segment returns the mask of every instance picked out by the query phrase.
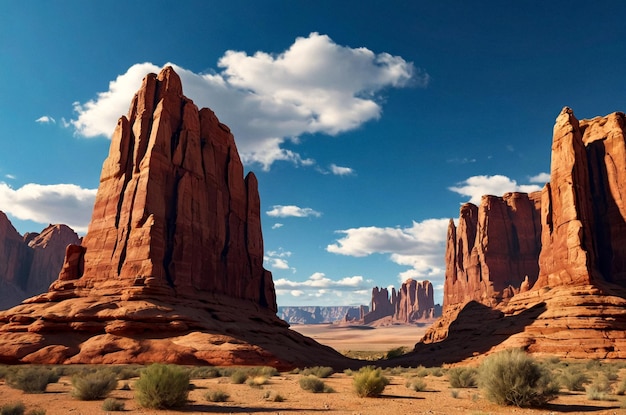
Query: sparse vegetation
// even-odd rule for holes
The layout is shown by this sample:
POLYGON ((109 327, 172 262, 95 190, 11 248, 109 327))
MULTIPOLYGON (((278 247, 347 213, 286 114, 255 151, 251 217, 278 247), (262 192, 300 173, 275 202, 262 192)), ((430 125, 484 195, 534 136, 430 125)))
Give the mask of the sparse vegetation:
POLYGON ((230 376, 231 383, 236 384, 242 384, 247 381, 248 375, 244 370, 243 370, 235 370, 230 376))
POLYGON ((501 405, 511 405, 522 407, 540 406, 557 396, 558 388, 550 372, 521 350, 517 349, 511 349, 491 355, 484 360, 479 369, 479 385, 484 391, 487 399, 501 405))
POLYGON ((16 403, 12 403, 6 404, 0 407, 0 415, 23 415, 25 411, 25 407, 24 403, 20 402, 14 402, 16 403))
POLYGON ((385 356, 386 359, 389 359, 401 356, 406 353, 406 347, 402 346, 394 348, 393 348, 388 351, 387 352, 385 356))
POLYGON ((113 390, 117 387, 117 375, 112 370, 99 370, 95 372, 88 372, 81 374, 77 374, 72 377, 72 383, 73 387, 72 396, 80 400, 96 400, 104 398, 113 390))
POLYGON ((451 397, 457 399, 459 396, 459 390, 455 389, 451 389, 450 392, 451 397))
POLYGON ((468 388, 475 387, 477 383, 477 378, 478 372, 475 368, 469 367, 456 367, 449 369, 447 373, 451 388, 468 388))
POLYGON ((567 368, 559 375, 558 380, 561 386, 570 391, 584 391, 585 389, 584 384, 590 381, 589 380, 586 374, 574 368, 567 368))
POLYGON ((136 398, 141 406, 149 408, 162 409, 178 407, 182 406, 186 404, 189 391, 189 376, 186 370, 178 366, 174 365, 152 364, 142 371, 140 377, 135 384, 136 394, 136 398))
POLYGON ((12 370, 7 373, 6 382, 10 387, 24 391, 26 393, 44 393, 48 384, 54 382, 58 381, 58 376, 49 369, 43 367, 33 366, 29 366, 27 367, 22 367, 12 370))
POLYGON ((302 389, 314 393, 327 393, 332 392, 332 389, 328 387, 322 380, 317 377, 313 375, 307 375, 309 376, 304 376, 299 380, 299 384, 302 389))
POLYGON ((225 402, 230 398, 229 394, 221 390, 212 390, 214 391, 210 391, 205 394, 205 399, 207 399, 207 401, 214 402, 225 402))
POLYGON ((319 378, 326 378, 330 376, 334 373, 334 369, 332 367, 314 366, 316 367, 306 368, 300 372, 302 373, 301 374, 305 376, 309 375, 313 375, 319 378))
POLYGON ((103 401, 102 406, 102 410, 115 412, 116 411, 124 411, 125 407, 125 403, 124 402, 114 398, 108 398, 103 401))
POLYGON ((611 386, 610 380, 608 376, 604 373, 599 373, 596 377, 586 388, 586 394, 588 399, 593 400, 605 401, 610 400, 616 400, 610 396, 611 386))
POLYGON ((200 367, 195 367, 190 370, 189 375, 190 379, 206 379, 217 378, 222 376, 220 371, 218 368, 210 366, 202 366, 200 367))
POLYGON ((263 385, 267 383, 268 379, 264 376, 253 376, 255 377, 250 377, 246 380, 246 384, 251 387, 259 388, 263 385))
POLYGON ((416 379, 411 379, 406 382, 405 386, 410 389, 417 392, 421 392, 426 390, 427 388, 427 384, 423 379, 419 378, 414 378, 416 379))
POLYGON ((381 394, 389 383, 389 379, 384 376, 381 369, 373 366, 364 366, 354 375, 353 384, 356 392, 359 397, 375 397, 381 394))

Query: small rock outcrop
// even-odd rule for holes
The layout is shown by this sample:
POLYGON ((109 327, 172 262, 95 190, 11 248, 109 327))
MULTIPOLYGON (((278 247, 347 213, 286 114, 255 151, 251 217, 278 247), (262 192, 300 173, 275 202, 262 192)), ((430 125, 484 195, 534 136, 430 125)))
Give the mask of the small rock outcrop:
POLYGON ((374 287, 372 291, 371 310, 363 316, 363 324, 370 324, 381 319, 390 318, 392 322, 407 323, 413 323, 421 320, 434 318, 440 315, 440 310, 438 306, 434 304, 434 296, 432 283, 428 281, 423 281, 419 282, 408 278, 402 285, 398 291, 392 288, 390 296, 387 288, 374 287))
MULTIPOLYGON (((479 209, 468 204, 462 208, 458 230, 451 224, 448 239, 444 315, 415 347, 416 356, 427 351, 438 363, 457 361, 508 347, 521 347, 531 352, 574 358, 626 358, 626 312, 626 150, 626 116, 621 112, 578 122, 570 108, 564 108, 557 118, 553 135, 550 181, 539 194, 515 196, 524 202, 523 215, 509 221, 510 227, 498 225, 498 236, 493 238, 493 224, 502 224, 502 208, 491 209, 494 205, 514 207, 503 198, 485 197, 479 209), (476 243, 469 253, 471 266, 479 268, 478 278, 460 271, 467 258, 464 244, 474 236, 476 243), (491 252, 500 253, 502 260, 508 259, 506 266, 493 267, 491 252), (520 229, 527 229, 526 244, 522 242, 520 229), (514 225, 519 244, 511 243, 514 225), (478 220, 467 220, 477 212, 478 220), (480 238, 481 224, 486 236, 480 238), (484 323, 472 326, 471 321, 484 323)), ((513 211, 506 207, 508 217, 513 211)))
POLYGON ((288 325, 276 316, 276 299, 271 273, 263 268, 263 247, 257 179, 251 172, 246 177, 230 130, 208 109, 199 110, 193 102, 184 96, 180 79, 170 66, 157 75, 149 73, 133 99, 127 116, 121 117, 114 132, 108 157, 104 162, 91 222, 82 244, 68 246, 62 270, 48 291, 0 314, 0 363, 146 363, 155 361, 184 364, 237 365, 271 365, 278 368, 323 364, 337 367, 348 366, 350 361, 331 349, 288 329, 288 325))
POLYGON ((80 244, 80 238, 74 231, 65 225, 49 225, 40 233, 28 233, 21 237, 4 213, 0 211, 0 309, 8 308, 18 304, 27 298, 47 291, 51 283, 57 278, 62 266, 66 247, 70 244, 80 244))

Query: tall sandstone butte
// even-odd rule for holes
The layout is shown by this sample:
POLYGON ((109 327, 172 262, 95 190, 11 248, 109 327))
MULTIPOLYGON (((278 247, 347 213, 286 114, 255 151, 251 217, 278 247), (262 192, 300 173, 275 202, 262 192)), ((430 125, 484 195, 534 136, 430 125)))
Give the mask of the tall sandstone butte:
POLYGON ((419 282, 412 279, 408 279, 403 283, 397 292, 393 287, 390 296, 387 288, 382 288, 374 287, 372 291, 371 310, 363 316, 363 324, 370 324, 382 319, 388 318, 393 322, 411 323, 417 321, 436 317, 439 313, 440 309, 434 303, 434 296, 432 283, 426 280, 419 282))
POLYGON ((462 206, 458 230, 451 222, 448 237, 444 316, 426 334, 414 351, 435 350, 449 361, 458 361, 474 355, 508 347, 522 347, 531 352, 578 358, 626 358, 626 192, 626 144, 625 115, 620 112, 579 122, 567 106, 558 116, 554 128, 551 163, 551 179, 541 192, 525 196, 518 194, 517 198, 531 202, 533 215, 525 214, 515 220, 504 221, 508 226, 502 226, 502 209, 488 209, 491 200, 502 206, 510 195, 499 198, 483 197, 477 220, 473 219, 477 211, 475 205, 462 206), (494 268, 490 262, 490 252, 501 252, 508 261, 507 266, 494 268), (527 250, 523 248, 520 237, 520 225, 529 230, 527 250), (520 244, 511 243, 513 224, 520 244), (472 271, 461 272, 468 260, 472 271), (533 239, 539 248, 532 257, 533 239), (475 246, 467 248, 465 244, 473 240, 475 246), (480 238, 481 227, 488 238, 480 238), (481 220, 481 211, 486 212, 485 220, 481 220), (536 240, 540 229, 540 243, 536 240))
POLYGON ((159 75, 149 74, 133 99, 127 116, 120 117, 114 132, 108 157, 104 162, 91 222, 82 245, 68 245, 62 271, 48 292, 0 314, 0 363, 146 363, 156 361, 187 364, 235 365, 264 364, 282 368, 318 364, 348 367, 350 361, 331 349, 288 329, 288 325, 277 317, 275 293, 271 274, 263 268, 263 244, 260 219, 260 204, 256 178, 251 172, 243 179, 243 169, 232 134, 208 108, 198 110, 194 103, 183 95, 180 79, 171 67, 165 67, 159 75))

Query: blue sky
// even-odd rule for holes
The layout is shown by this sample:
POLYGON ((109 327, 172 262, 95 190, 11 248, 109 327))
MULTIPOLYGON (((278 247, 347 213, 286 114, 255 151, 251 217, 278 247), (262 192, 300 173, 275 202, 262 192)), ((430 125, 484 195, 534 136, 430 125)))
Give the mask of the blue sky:
POLYGON ((130 99, 144 74, 173 63, 183 80, 184 93, 198 105, 210 107, 232 129, 247 170, 253 170, 259 178, 267 268, 273 272, 280 305, 335 305, 368 304, 372 286, 398 286, 406 277, 434 282, 437 301, 441 301, 446 230, 449 219, 458 217, 460 203, 480 200, 480 195, 540 189, 549 171, 552 126, 563 105, 572 107, 579 119, 626 110, 626 3, 619 1, 478 1, 226 1, 25 1, 0 0, 0 206, 21 233, 40 230, 49 223, 66 223, 83 233, 87 228, 101 168, 117 118, 127 112, 130 99))

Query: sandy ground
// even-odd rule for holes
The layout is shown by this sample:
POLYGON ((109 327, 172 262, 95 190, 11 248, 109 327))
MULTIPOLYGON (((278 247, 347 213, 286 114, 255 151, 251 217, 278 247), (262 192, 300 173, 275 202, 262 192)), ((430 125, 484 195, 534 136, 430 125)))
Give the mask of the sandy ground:
MULTIPOLYGON (((159 411, 140 408, 134 397, 134 380, 120 381, 118 387, 127 382, 132 390, 115 390, 109 396, 125 402, 125 411, 110 413, 141 414, 198 414, 203 413, 269 415, 306 415, 331 414, 342 415, 449 414, 486 415, 517 414, 521 415, 576 414, 592 414, 601 415, 626 414, 626 396, 612 396, 613 401, 590 401, 584 392, 565 392, 543 409, 525 409, 498 406, 485 400, 478 388, 452 389, 446 376, 429 375, 423 378, 427 386, 424 392, 416 392, 404 386, 410 373, 388 375, 391 381, 380 398, 360 398, 355 394, 351 377, 343 373, 337 373, 324 380, 335 392, 315 394, 302 390, 299 385, 300 374, 283 373, 269 379, 267 383, 257 388, 244 384, 232 384, 229 378, 203 379, 191 380, 195 388, 189 392, 189 405, 176 411, 166 410, 159 411), (206 392, 220 390, 230 395, 229 401, 221 403, 212 403, 205 398, 206 392), (284 398, 284 402, 275 402, 271 400, 277 393, 284 398)), ((426 327, 400 326, 389 326, 366 329, 318 325, 314 326, 292 326, 295 330, 342 351, 379 352, 402 346, 412 348, 426 327)), ((44 394, 27 394, 9 387, 0 379, 0 405, 21 401, 26 405, 26 413, 32 409, 44 408, 47 415, 80 415, 103 414, 102 401, 79 401, 71 396, 71 383, 69 378, 63 376, 58 383, 50 384, 44 394)), ((626 369, 622 369, 619 374, 620 380, 626 377, 626 369)))

